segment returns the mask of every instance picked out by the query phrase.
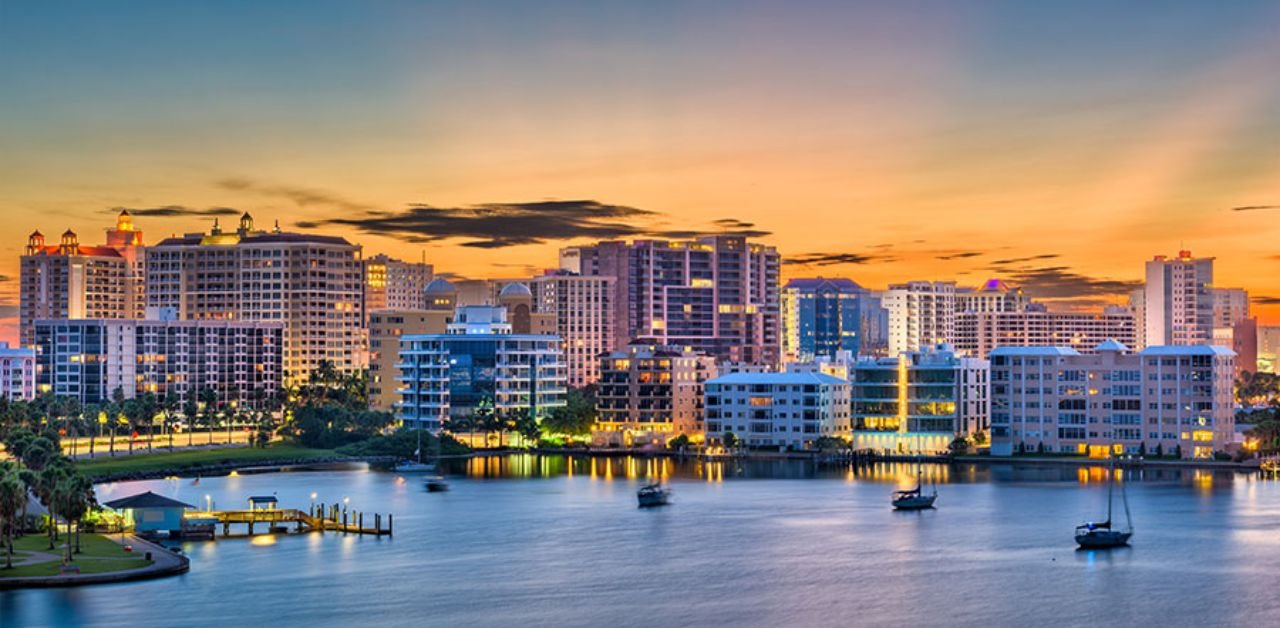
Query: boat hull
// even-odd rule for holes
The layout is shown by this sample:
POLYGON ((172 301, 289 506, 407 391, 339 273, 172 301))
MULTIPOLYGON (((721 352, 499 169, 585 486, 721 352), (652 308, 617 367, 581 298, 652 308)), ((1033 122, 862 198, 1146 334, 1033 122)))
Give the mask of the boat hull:
POLYGON ((1103 549, 1127 546, 1133 532, 1125 532, 1105 530, 1096 530, 1076 535, 1075 539, 1077 543, 1081 548, 1092 549, 1103 549))
POLYGON ((668 505, 670 503, 668 497, 664 495, 660 495, 658 496, 638 496, 638 506, 642 508, 655 507, 668 505))
POLYGON ((937 495, 928 495, 897 499, 892 501, 893 508, 897 510, 920 510, 933 508, 937 495))
POLYGON ((449 490, 449 486, 442 478, 436 478, 426 481, 425 485, 427 492, 446 492, 449 490))
POLYGON ((435 464, 427 464, 410 462, 408 463, 401 463, 393 467, 394 472, 401 473, 435 473, 437 470, 435 464))

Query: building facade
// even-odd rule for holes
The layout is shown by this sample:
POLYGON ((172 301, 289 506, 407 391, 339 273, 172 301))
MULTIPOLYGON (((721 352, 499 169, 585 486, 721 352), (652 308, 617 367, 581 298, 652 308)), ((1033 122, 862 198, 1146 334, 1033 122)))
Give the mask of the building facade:
POLYGON ((1193 258, 1190 251, 1182 250, 1176 258, 1157 256, 1146 264, 1146 279, 1141 300, 1143 319, 1143 346, 1209 344, 1213 338, 1215 295, 1212 289, 1213 275, 1213 258, 1193 258))
POLYGON ((361 249, 343 238, 255 229, 252 217, 245 213, 236 231, 224 232, 216 224, 210 234, 196 233, 166 239, 146 249, 148 307, 173 311, 180 320, 210 320, 278 322, 284 325, 284 372, 287 385, 302 382, 321 361, 329 361, 340 371, 352 371, 366 366, 363 302, 364 269, 360 257, 361 249))
POLYGON ((593 445, 602 446, 664 445, 671 439, 683 434, 695 442, 702 442, 704 430, 704 383, 717 375, 715 358, 677 348, 634 345, 624 351, 608 353, 599 358, 601 375, 596 395, 598 416, 592 432, 593 445))
POLYGON ((847 381, 820 373, 747 373, 743 372, 720 376, 705 382, 706 442, 710 445, 724 445, 728 434, 751 447, 776 447, 780 449, 812 449, 820 437, 846 437, 850 427, 849 403, 850 385, 847 381))
POLYGON ((997 279, 991 279, 976 288, 956 289, 956 310, 957 314, 969 312, 976 313, 1001 312, 1022 312, 1032 305, 1032 301, 1021 288, 1012 287, 1005 282, 997 279))
POLYGON ((551 316, 556 326, 554 332, 562 339, 570 386, 581 387, 598 382, 601 376, 601 355, 611 351, 615 333, 613 326, 613 304, 615 279, 611 277, 583 276, 562 271, 543 275, 530 282, 535 313, 551 316))
POLYGON ((74 398, 83 403, 101 403, 112 399, 118 389, 126 400, 148 393, 162 399, 171 394, 180 400, 196 400, 205 389, 214 391, 220 404, 234 403, 250 407, 265 407, 279 392, 282 380, 283 326, 277 323, 223 321, 71 320, 43 320, 35 322, 37 392, 74 398))
POLYGON ((895 358, 860 359, 851 367, 853 442, 854 448, 905 454, 934 454, 947 451, 953 439, 970 437, 986 431, 989 427, 990 403, 988 374, 989 362, 984 359, 958 356, 945 344, 926 351, 904 352, 895 358))
POLYGON ((13 401, 34 399, 36 392, 36 373, 35 352, 34 348, 11 348, 8 342, 0 342, 0 398, 13 401))
POLYGON ((614 349, 624 349, 634 338, 649 344, 685 347, 723 359, 777 366, 781 356, 780 287, 779 282, 780 258, 776 250, 735 235, 713 235, 689 241, 643 240, 632 242, 602 242, 589 246, 561 250, 561 268, 586 276, 615 276, 614 349))
POLYGON ((370 312, 385 310, 423 310, 426 306, 425 299, 425 289, 433 280, 433 266, 424 262, 420 263, 407 262, 392 258, 384 254, 362 259, 364 282, 364 308, 367 317, 370 312))
POLYGON ((63 233, 58 245, 47 245, 43 234, 38 231, 31 233, 20 261, 20 344, 31 347, 34 342, 33 323, 39 319, 142 319, 145 308, 145 277, 142 240, 142 232, 136 229, 128 212, 123 210, 117 218, 116 228, 107 230, 105 244, 96 246, 81 245, 77 234, 69 230, 63 233))
POLYGON ((444 310, 383 310, 370 313, 368 330, 370 358, 367 388, 370 408, 379 411, 394 411, 395 405, 400 399, 400 385, 398 378, 401 374, 398 368, 401 338, 406 335, 444 334, 453 319, 454 309, 444 310))
POLYGON ((918 351, 923 348, 951 342, 954 334, 956 306, 956 287, 954 282, 913 281, 903 284, 892 285, 881 294, 882 305, 888 312, 888 351, 891 356, 907 351, 918 351))
POLYGON ((992 405, 992 455, 1009 455, 1022 451, 1082 454, 1102 458, 1113 454, 1178 455, 1184 458, 1210 458, 1215 451, 1224 451, 1234 438, 1234 353, 1226 348, 1206 345, 1186 346, 1150 346, 1136 354, 1117 342, 1106 342, 1088 356, 1066 347, 1001 347, 991 353, 992 405))
POLYGON ((1133 311, 1128 308, 1109 306, 1102 313, 1052 312, 1034 306, 1022 311, 991 311, 981 312, 967 311, 956 314, 954 349, 960 354, 983 358, 999 346, 1066 346, 1074 348, 1082 353, 1091 353, 1094 347, 1108 339, 1113 339, 1131 347, 1137 342, 1138 322, 1133 311))
POLYGON ((401 401, 396 405, 398 417, 405 423, 432 430, 447 428, 450 420, 470 416, 482 405, 492 407, 497 416, 510 416, 526 411, 539 421, 553 408, 565 406, 567 375, 559 338, 552 335, 512 334, 505 308, 492 306, 465 306, 458 309, 445 334, 405 335, 401 337, 398 363, 401 401))
POLYGON ((888 312, 881 306, 879 297, 849 279, 797 278, 789 281, 783 288, 781 298, 784 360, 808 362, 820 357, 833 357, 842 350, 855 354, 880 354, 888 349, 888 312))

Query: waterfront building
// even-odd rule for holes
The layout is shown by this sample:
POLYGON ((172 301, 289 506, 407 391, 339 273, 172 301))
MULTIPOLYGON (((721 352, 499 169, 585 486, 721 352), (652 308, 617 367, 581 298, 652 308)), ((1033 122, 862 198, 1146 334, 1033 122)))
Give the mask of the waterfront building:
POLYGON ((34 320, 48 318, 93 319, 121 319, 142 318, 145 306, 145 292, 142 232, 135 228, 130 213, 121 210, 114 229, 107 229, 105 244, 97 246, 81 245, 77 234, 69 230, 63 233, 58 245, 46 245, 45 236, 38 231, 31 233, 20 261, 19 300, 21 346, 32 346, 34 339, 34 320))
POLYGON ((497 297, 496 304, 506 310, 506 318, 511 326, 511 332, 517 334, 552 335, 557 334, 557 321, 555 312, 542 312, 535 309, 534 296, 529 286, 522 282, 509 282, 503 286, 497 297))
POLYGON ((776 447, 780 449, 811 449, 820 437, 848 437, 850 427, 850 385, 847 381, 820 373, 785 372, 781 373, 734 373, 717 377, 705 383, 706 442, 711 445, 724 445, 727 433, 751 447, 776 447))
POLYGON ((1125 307, 1108 306, 1101 313, 1051 312, 1036 304, 1020 311, 965 311, 956 314, 954 349, 959 353, 974 357, 984 358, 994 349, 1001 346, 1069 346, 1083 353, 1091 353, 1098 344, 1109 339, 1114 339, 1130 347, 1137 342, 1138 322, 1133 311, 1125 307))
POLYGON ((843 350, 856 355, 861 353, 876 354, 887 350, 888 334, 888 312, 880 305, 880 298, 850 279, 829 279, 820 277, 791 279, 783 288, 781 298, 783 337, 783 356, 786 361, 811 361, 819 357, 831 357, 843 350))
POLYGON ((13 401, 35 399, 36 379, 35 350, 31 348, 11 348, 8 342, 0 342, 0 398, 13 401))
POLYGON ((610 351, 614 340, 613 318, 614 278, 576 275, 565 271, 553 271, 532 280, 530 284, 536 314, 550 317, 555 323, 554 333, 562 339, 568 373, 568 384, 573 387, 582 387, 599 381, 601 374, 601 355, 610 351))
POLYGON ((990 279, 982 285, 976 288, 961 288, 956 290, 956 310, 957 314, 969 312, 976 313, 1001 312, 1022 312, 1032 305, 1032 301, 1021 288, 1015 288, 998 279, 990 279))
POLYGON ((1143 346, 1168 345, 1188 345, 1207 344, 1213 339, 1215 296, 1211 287, 1213 279, 1213 258, 1194 259, 1190 251, 1184 250, 1174 259, 1161 255, 1146 263, 1146 279, 1140 304, 1143 317, 1143 346))
POLYGON ((364 309, 367 315, 372 312, 384 310, 397 310, 404 311, 425 309, 425 289, 433 281, 433 266, 424 262, 420 263, 407 262, 392 258, 383 253, 363 260, 364 292, 364 309))
POLYGON ((956 287, 954 282, 913 281, 908 283, 893 285, 881 294, 882 304, 888 313, 888 350, 890 355, 897 355, 905 351, 916 351, 942 343, 949 343, 953 340, 956 308, 956 287))
POLYGON ((990 363, 984 359, 958 356, 947 344, 922 351, 903 352, 896 357, 858 359, 851 367, 853 448, 908 454, 934 454, 947 451, 953 439, 973 437, 989 428, 990 405, 988 373, 990 363))
POLYGON ((321 361, 330 361, 340 372, 364 368, 366 359, 363 305, 363 268, 360 257, 361 248, 340 237, 284 232, 277 227, 270 231, 255 230, 252 217, 245 213, 235 231, 224 232, 215 221, 212 231, 168 238, 146 249, 148 307, 173 309, 181 320, 219 320, 277 322, 284 324, 284 374, 287 385, 302 382, 321 361))
POLYGON ((631 345, 625 351, 611 352, 599 358, 601 376, 597 390, 597 420, 592 432, 593 445, 601 446, 665 445, 667 441, 680 435, 686 436, 696 443, 702 441, 704 429, 703 403, 705 382, 717 375, 715 359, 710 356, 676 348, 645 345, 631 345))
POLYGON ((657 345, 686 347, 723 359, 775 366, 780 362, 781 340, 779 288, 780 257, 774 247, 753 243, 738 235, 710 235, 687 241, 649 240, 600 242, 594 245, 561 250, 561 267, 584 276, 615 276, 614 349, 622 349, 634 339, 657 345))
POLYGON ((559 336, 537 334, 514 334, 505 308, 497 306, 463 306, 458 309, 445 334, 401 335, 398 363, 401 401, 396 405, 398 417, 407 424, 433 430, 444 428, 452 418, 472 416, 479 405, 490 405, 498 416, 510 416, 526 411, 539 421, 552 409, 565 404, 567 375, 559 336))
POLYGON ((1234 353, 1228 348, 1206 345, 1180 346, 1150 346, 1135 354, 1119 342, 1107 341, 1087 355, 1067 347, 1000 347, 991 353, 991 454, 1005 456, 1021 451, 1083 454, 1098 458, 1121 453, 1155 455, 1180 453, 1183 458, 1210 458, 1215 451, 1224 451, 1234 437, 1234 353))
POLYGON ((212 389, 221 403, 259 407, 277 395, 282 382, 283 326, 279 323, 214 320, 185 321, 173 320, 58 320, 35 321, 37 392, 73 398, 83 403, 100 403, 110 400, 118 389, 126 400, 149 392, 161 399, 171 393, 183 401, 197 398, 202 390, 212 389))
POLYGON ((446 332, 448 324, 453 321, 454 309, 444 309, 392 310, 376 311, 369 314, 369 342, 370 358, 367 388, 370 408, 379 411, 393 411, 396 403, 400 400, 400 385, 397 378, 401 375, 398 367, 401 338, 406 335, 441 334, 446 332))

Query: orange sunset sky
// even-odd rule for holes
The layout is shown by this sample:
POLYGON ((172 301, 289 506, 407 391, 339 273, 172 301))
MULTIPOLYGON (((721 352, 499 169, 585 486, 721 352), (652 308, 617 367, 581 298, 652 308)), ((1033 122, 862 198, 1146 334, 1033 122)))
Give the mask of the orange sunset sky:
POLYGON ((521 277, 555 265, 559 246, 612 236, 634 237, 678 231, 758 230, 789 259, 786 276, 847 276, 872 289, 908 279, 953 279, 967 285, 998 276, 1069 308, 1122 302, 1152 254, 1216 256, 1216 284, 1249 288, 1262 323, 1280 323, 1280 12, 1274 3, 1023 3, 975 2, 873 3, 328 3, 245 3, 236 10, 183 3, 0 3, 0 210, 8 230, 0 240, 0 338, 15 338, 18 260, 28 232, 76 230, 84 243, 98 243, 120 207, 134 209, 147 240, 210 227, 213 215, 250 210, 259 224, 342 234, 375 253, 432 261, 438 271, 469 277, 521 277))

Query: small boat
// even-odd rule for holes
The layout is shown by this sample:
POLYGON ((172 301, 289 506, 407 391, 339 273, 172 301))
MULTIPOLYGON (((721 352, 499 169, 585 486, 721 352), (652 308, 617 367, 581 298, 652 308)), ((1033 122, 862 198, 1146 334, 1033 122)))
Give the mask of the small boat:
MULTIPOLYGON (((1106 549, 1126 546, 1133 533, 1131 517, 1124 484, 1120 482, 1122 498, 1126 516, 1126 529, 1118 530, 1113 527, 1112 516, 1112 505, 1116 480, 1111 480, 1108 491, 1108 511, 1106 521, 1099 523, 1087 522, 1076 527, 1074 537, 1077 544, 1083 549, 1106 549)), ((1114 473, 1114 461, 1110 470, 1114 473)))
POLYGON ((652 507, 666 505, 670 503, 670 499, 671 491, 660 484, 652 484, 642 487, 637 493, 638 503, 639 507, 652 507))
POLYGON ((425 485, 428 492, 446 492, 449 490, 449 486, 442 476, 435 476, 426 480, 425 485))
POLYGON ((424 463, 422 460, 422 454, 421 439, 422 431, 421 429, 417 430, 418 443, 414 454, 415 460, 402 460, 396 463, 392 470, 398 473, 435 473, 437 469, 436 463, 424 463))
POLYGON ((917 475, 917 483, 914 489, 894 491, 891 503, 895 510, 920 510, 933 508, 937 496, 936 483, 931 494, 923 494, 923 478, 922 467, 918 466, 917 475))

